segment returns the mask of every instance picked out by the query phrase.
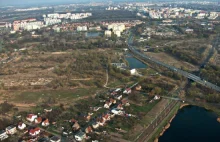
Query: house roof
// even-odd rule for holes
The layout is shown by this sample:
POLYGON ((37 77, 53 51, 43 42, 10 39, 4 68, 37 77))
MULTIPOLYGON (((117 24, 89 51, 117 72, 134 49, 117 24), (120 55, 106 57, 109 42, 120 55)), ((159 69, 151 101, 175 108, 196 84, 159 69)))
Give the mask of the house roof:
POLYGON ((70 122, 74 123, 78 121, 74 119, 72 119, 71 118, 70 122))
POLYGON ((90 132, 92 132, 92 127, 90 125, 88 128, 87 126, 87 131, 90 132))
POLYGON ((11 126, 13 125, 9 126, 6 128, 8 130, 16 128, 14 127, 16 126, 11 126))
POLYGON ((42 118, 40 117, 39 116, 36 120, 38 124, 39 123, 42 122, 42 118))
POLYGON ((28 114, 27 118, 30 118, 30 120, 33 116, 37 116, 34 114, 28 114))
POLYGON ((18 126, 22 126, 22 124, 24 123, 20 122, 19 121, 18 126))
POLYGON ((55 141, 61 140, 60 139, 60 138, 56 136, 54 136, 49 139, 55 141))
POLYGON ((44 121, 42 122, 48 124, 49 122, 49 120, 47 119, 44 121))
POLYGON ((110 116, 107 114, 103 117, 106 119, 110 116))
POLYGON ((118 107, 122 107, 122 104, 118 104, 117 108, 118 107))
POLYGON ((110 102, 114 102, 115 100, 116 99, 110 98, 110 102))
POLYGON ((32 129, 28 132, 31 134, 35 134, 35 132, 40 130, 40 128, 36 127, 38 128, 32 129))
POLYGON ((85 133, 81 131, 80 130, 77 134, 76 132, 76 136, 83 137, 85 133))
POLYGON ((1 134, 5 133, 5 130, 0 130, 0 134, 1 134))

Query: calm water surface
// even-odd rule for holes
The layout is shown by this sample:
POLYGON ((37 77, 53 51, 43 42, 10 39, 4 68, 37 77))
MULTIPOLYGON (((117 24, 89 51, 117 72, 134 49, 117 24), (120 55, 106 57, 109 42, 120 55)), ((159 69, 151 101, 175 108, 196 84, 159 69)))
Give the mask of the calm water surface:
POLYGON ((217 117, 218 116, 214 113, 203 108, 195 106, 187 106, 180 110, 179 111, 176 116, 171 123, 171 124, 170 128, 166 130, 164 134, 159 138, 159 142, 220 142, 220 123, 216 121, 217 117))
MULTIPOLYGON (((135 69, 142 68, 147 68, 147 65, 133 57, 127 57, 126 60, 128 61, 130 69, 134 69, 135 67, 135 69)), ((127 55, 130 56, 132 55, 127 55)))

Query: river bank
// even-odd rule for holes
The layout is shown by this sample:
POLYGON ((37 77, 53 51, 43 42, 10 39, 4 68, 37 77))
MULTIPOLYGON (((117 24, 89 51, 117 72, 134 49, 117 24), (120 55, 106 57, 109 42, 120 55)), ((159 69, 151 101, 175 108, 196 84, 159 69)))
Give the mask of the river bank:
MULTIPOLYGON (((176 111, 172 116, 169 120, 168 118, 167 124, 162 128, 162 132, 161 130, 158 137, 154 139, 154 142, 158 142, 159 141, 159 137, 163 136, 164 132, 171 126, 170 123, 172 122, 176 115, 178 111, 176 111)), ((180 105, 178 110, 179 110, 189 105, 190 104, 185 104, 187 103, 183 104, 180 105)))

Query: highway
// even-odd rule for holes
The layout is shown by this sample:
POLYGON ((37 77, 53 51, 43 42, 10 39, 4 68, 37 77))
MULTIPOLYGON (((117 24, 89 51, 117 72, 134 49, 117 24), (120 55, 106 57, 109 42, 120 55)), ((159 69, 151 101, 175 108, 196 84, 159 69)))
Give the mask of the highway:
POLYGON ((138 56, 143 59, 149 61, 150 61, 159 65, 167 68, 177 73, 182 75, 183 76, 192 80, 200 84, 210 88, 216 91, 220 92, 220 87, 212 83, 202 79, 199 77, 195 75, 182 70, 173 66, 166 64, 155 59, 142 53, 136 49, 136 48, 131 45, 132 41, 133 41, 133 37, 131 36, 130 35, 127 42, 128 44, 128 48, 130 51, 132 53, 137 56, 138 56))

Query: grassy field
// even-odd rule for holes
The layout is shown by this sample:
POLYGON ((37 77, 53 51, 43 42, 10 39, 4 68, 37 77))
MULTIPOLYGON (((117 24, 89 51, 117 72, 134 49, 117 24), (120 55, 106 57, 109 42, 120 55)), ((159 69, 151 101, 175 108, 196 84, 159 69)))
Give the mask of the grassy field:
POLYGON ((52 97, 52 98, 56 98, 60 100, 66 100, 71 101, 76 99, 80 99, 82 97, 90 96, 94 95, 97 89, 98 88, 76 88, 78 89, 70 90, 50 90, 31 92, 22 92, 18 94, 15 94, 12 101, 17 102, 26 102, 28 103, 41 102, 47 98, 52 97))
POLYGON ((142 106, 140 106, 132 104, 131 105, 130 107, 132 108, 134 112, 145 112, 146 113, 150 111, 158 102, 159 101, 155 101, 152 103, 147 103, 142 106))

